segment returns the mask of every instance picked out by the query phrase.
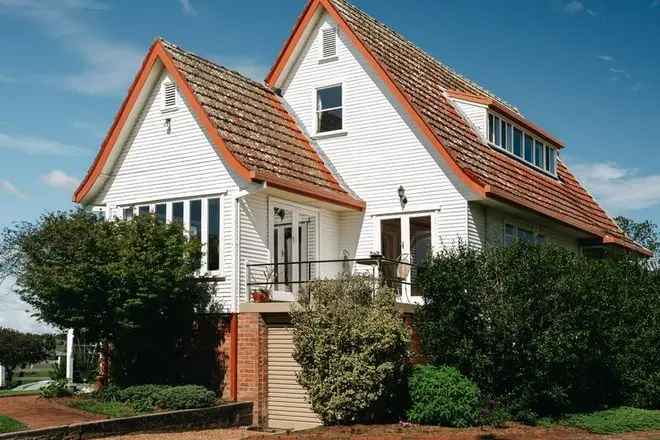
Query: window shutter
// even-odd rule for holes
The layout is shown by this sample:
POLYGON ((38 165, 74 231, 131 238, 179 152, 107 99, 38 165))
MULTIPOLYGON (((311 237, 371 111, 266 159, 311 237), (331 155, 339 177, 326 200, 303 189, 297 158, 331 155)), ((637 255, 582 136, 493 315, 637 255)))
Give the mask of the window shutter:
POLYGON ((167 82, 164 86, 164 99, 165 107, 172 107, 176 105, 176 88, 174 82, 167 82))
POLYGON ((331 57, 336 56, 337 52, 337 44, 336 40, 337 34, 336 28, 329 28, 322 31, 323 37, 323 58, 327 58, 331 57))

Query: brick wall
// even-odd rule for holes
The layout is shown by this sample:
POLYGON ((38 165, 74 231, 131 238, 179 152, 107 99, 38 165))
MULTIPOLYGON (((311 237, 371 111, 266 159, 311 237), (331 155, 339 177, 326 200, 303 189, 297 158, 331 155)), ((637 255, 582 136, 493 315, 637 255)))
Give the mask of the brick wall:
POLYGON ((265 426, 267 421, 267 406, 266 398, 267 394, 267 327, 260 313, 239 313, 238 318, 238 401, 254 401, 253 413, 254 425, 265 426))

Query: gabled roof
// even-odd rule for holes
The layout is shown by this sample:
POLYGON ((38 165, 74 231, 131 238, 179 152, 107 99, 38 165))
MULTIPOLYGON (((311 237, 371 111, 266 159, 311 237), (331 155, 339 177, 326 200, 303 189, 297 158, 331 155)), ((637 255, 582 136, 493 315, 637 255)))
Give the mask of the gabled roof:
POLYGON ((271 186, 354 209, 364 209, 364 202, 349 194, 339 183, 311 145, 283 104, 282 99, 270 88, 184 50, 166 41, 159 39, 154 43, 147 56, 112 127, 87 175, 75 193, 74 201, 79 203, 85 200, 101 173, 133 108, 156 61, 161 61, 168 74, 172 77, 225 163, 239 176, 247 181, 265 181, 271 186))
POLYGON ((649 251, 630 240, 581 185, 562 161, 558 161, 558 179, 540 173, 485 144, 473 128, 463 117, 449 99, 447 92, 451 91, 482 98, 522 117, 516 108, 439 62, 403 37, 345 0, 310 0, 267 79, 268 85, 277 86, 282 79, 308 24, 321 8, 330 15, 383 81, 420 130, 468 187, 481 196, 500 200, 529 209, 600 238, 605 243, 612 243, 649 256, 649 251))

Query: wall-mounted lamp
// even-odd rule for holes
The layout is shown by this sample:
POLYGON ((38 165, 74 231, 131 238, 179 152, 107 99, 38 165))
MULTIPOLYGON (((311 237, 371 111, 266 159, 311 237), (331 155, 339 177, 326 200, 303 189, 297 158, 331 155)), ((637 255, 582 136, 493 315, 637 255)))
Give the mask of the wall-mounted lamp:
POLYGON ((402 208, 405 208, 408 202, 408 200, 405 194, 405 188, 402 186, 401 185, 398 189, 398 194, 402 208))
POLYGON ((171 134, 172 126, 172 122, 171 118, 166 118, 168 119, 165 119, 164 125, 166 129, 166 132, 168 135, 171 134))

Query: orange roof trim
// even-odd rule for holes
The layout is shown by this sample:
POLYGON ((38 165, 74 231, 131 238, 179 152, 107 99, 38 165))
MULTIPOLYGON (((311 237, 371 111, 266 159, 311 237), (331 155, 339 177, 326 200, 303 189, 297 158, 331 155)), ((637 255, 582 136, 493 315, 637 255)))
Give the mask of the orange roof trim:
MULTIPOLYGON (((81 203, 89 193, 100 176, 135 105, 156 62, 160 61, 165 69, 175 82, 179 91, 184 97, 212 143, 225 162, 238 176, 246 181, 266 182, 272 186, 319 200, 358 210, 364 210, 365 202, 355 198, 339 187, 330 172, 320 164, 319 174, 327 176, 326 180, 332 183, 330 188, 276 175, 278 171, 264 172, 254 167, 245 165, 220 135, 220 131, 201 103, 200 99, 183 73, 177 66, 172 56, 173 45, 166 46, 162 40, 157 40, 150 49, 109 132, 99 152, 88 173, 74 194, 74 202, 81 203)), ((281 111, 278 106, 274 106, 275 112, 281 111)))
POLYGON ((551 143, 556 147, 560 149, 564 148, 565 144, 559 139, 555 137, 537 125, 533 123, 519 114, 512 111, 497 100, 487 97, 478 96, 463 92, 453 90, 449 90, 445 93, 451 98, 484 105, 492 109, 516 122, 536 135, 551 143))
POLYGON ((411 117, 418 128, 432 144, 451 169, 468 188, 479 196, 484 197, 485 193, 482 184, 465 172, 451 156, 440 140, 435 134, 425 119, 416 110, 408 98, 396 84, 385 68, 376 58, 338 12, 332 2, 325 0, 310 0, 299 19, 291 36, 286 43, 270 73, 266 79, 266 83, 273 87, 277 84, 288 62, 304 33, 305 29, 317 12, 319 7, 323 7, 326 12, 330 15, 364 57, 411 117))

